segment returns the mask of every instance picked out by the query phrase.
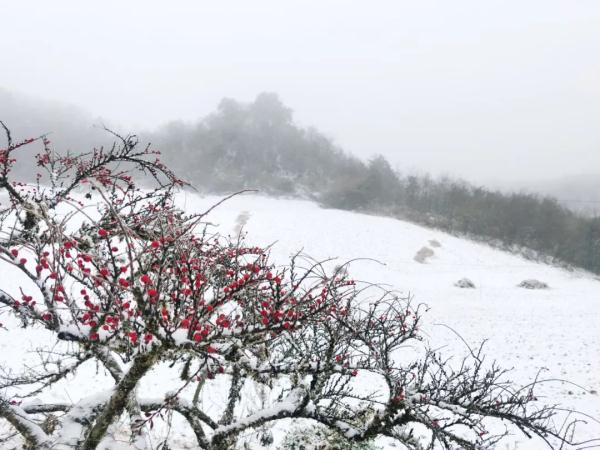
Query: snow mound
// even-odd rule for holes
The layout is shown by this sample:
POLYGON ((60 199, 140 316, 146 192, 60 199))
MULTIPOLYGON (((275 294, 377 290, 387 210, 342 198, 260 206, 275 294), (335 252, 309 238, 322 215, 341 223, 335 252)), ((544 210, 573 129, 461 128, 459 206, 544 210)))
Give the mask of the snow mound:
POLYGON ((519 283, 518 287, 528 289, 537 289, 535 290, 544 289, 548 289, 549 287, 547 283, 534 279, 528 279, 519 283))
POLYGON ((435 252, 430 248, 425 246, 426 247, 423 247, 415 254, 414 259, 417 262, 423 264, 427 263, 427 260, 434 256, 435 252))
POLYGON ((470 279, 466 278, 461 278, 461 279, 457 281, 454 285, 457 287, 462 288, 468 288, 472 289, 476 287, 475 285, 470 279))

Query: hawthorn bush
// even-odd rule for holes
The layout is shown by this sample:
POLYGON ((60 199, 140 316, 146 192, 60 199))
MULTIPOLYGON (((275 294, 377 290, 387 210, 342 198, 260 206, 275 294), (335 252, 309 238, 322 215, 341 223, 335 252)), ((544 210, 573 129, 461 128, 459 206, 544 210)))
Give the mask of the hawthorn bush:
MULTIPOLYGON (((163 165, 149 147, 140 148, 134 136, 117 137, 114 147, 77 155, 57 155, 46 136, 15 142, 5 124, 7 146, 0 150, 0 186, 5 194, 0 215, 0 260, 15 267, 29 280, 16 291, 12 286, 0 291, 0 304, 28 330, 44 329, 53 334, 52 352, 40 347, 41 369, 32 371, 1 370, 0 413, 29 449, 81 449, 112 448, 114 433, 126 433, 134 448, 155 448, 147 436, 154 423, 177 414, 185 420, 202 450, 234 448, 242 436, 288 418, 317 423, 350 442, 368 442, 381 435, 399 441, 407 448, 492 449, 510 429, 496 426, 495 421, 513 424, 528 436, 537 435, 550 445, 566 440, 551 424, 556 408, 539 405, 533 392, 537 382, 520 388, 505 381, 505 372, 494 365, 485 365, 479 352, 453 365, 422 345, 420 358, 406 359, 405 346, 420 342, 421 308, 379 286, 352 281, 343 266, 328 274, 323 263, 296 255, 286 267, 276 266, 269 259, 269 250, 209 233, 204 225, 205 214, 187 214, 175 205, 175 193, 185 184, 163 165), (78 384, 81 367, 92 360, 111 376, 114 386, 107 391, 89 385, 89 395, 66 404, 38 400, 66 379, 78 384), (22 184, 10 178, 20 149, 27 145, 39 145, 37 184, 22 184), (142 378, 152 376, 158 366, 174 373, 168 395, 153 399, 138 389, 142 378), (198 399, 215 379, 223 380, 226 401, 206 410, 198 399), (153 187, 138 187, 136 178, 153 181, 153 187)), ((171 446, 168 433, 158 445, 165 449, 171 446)), ((10 329, 4 329, 2 339, 10 340, 10 329)))

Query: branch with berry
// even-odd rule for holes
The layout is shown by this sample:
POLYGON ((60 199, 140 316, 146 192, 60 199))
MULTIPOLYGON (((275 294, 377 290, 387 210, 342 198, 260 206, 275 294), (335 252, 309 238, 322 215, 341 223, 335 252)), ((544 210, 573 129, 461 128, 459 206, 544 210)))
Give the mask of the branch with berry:
POLYGON ((5 368, 1 371, 0 386, 11 396, 0 399, 0 414, 33 449, 46 449, 58 443, 64 448, 93 450, 110 437, 111 429, 123 417, 129 418, 131 439, 153 427, 154 421, 177 413, 188 423, 201 449, 230 449, 243 434, 286 418, 315 421, 335 430, 350 441, 368 441, 382 435, 397 440, 409 448, 492 448, 509 430, 494 433, 488 424, 503 420, 528 435, 539 435, 550 446, 570 443, 565 434, 552 426, 557 407, 540 405, 534 393, 538 381, 522 389, 506 381, 506 373, 495 365, 486 365, 480 351, 456 364, 427 349, 420 328, 425 307, 378 285, 352 279, 345 264, 329 272, 328 261, 315 261, 298 253, 284 267, 273 263, 269 248, 247 245, 243 239, 232 240, 210 232, 203 222, 207 213, 189 214, 177 207, 176 192, 186 184, 163 165, 149 146, 140 149, 136 137, 114 135, 118 142, 111 147, 77 155, 59 155, 45 136, 16 142, 2 123, 8 146, 0 150, 0 188, 5 189, 7 202, 0 211, 0 262, 23 276, 19 291, 0 290, 0 310, 11 313, 26 330, 43 329, 54 338, 51 349, 39 348, 39 368, 21 374, 5 368), (83 366, 92 360, 105 370, 114 386, 109 391, 96 392, 71 404, 38 402, 36 396, 53 392, 65 379, 76 380, 83 366), (34 184, 14 182, 10 176, 21 146, 39 144, 43 147, 36 159, 40 172, 34 184), (152 377, 159 366, 173 371, 169 395, 153 400, 138 389, 143 378, 152 377), (224 387, 225 402, 214 410, 204 410, 199 400, 218 382, 224 387), (131 171, 139 171, 151 185, 138 186, 131 171), (58 415, 59 427, 43 425, 58 415))

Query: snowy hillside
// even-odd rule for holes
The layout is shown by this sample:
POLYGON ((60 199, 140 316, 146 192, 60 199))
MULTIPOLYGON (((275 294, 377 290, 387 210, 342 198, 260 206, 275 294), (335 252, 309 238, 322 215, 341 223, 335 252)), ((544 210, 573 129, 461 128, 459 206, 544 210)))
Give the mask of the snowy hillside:
MULTIPOLYGON (((273 256, 281 262, 300 250, 317 259, 337 257, 341 263, 351 259, 368 258, 353 263, 349 272, 357 279, 387 284, 431 306, 426 318, 428 336, 433 347, 445 347, 445 353, 462 355, 469 351, 452 329, 461 335, 470 346, 487 338, 487 353, 506 367, 514 367, 513 380, 522 383, 530 381, 543 368, 541 378, 570 380, 574 385, 557 381, 543 385, 540 392, 548 403, 557 403, 600 418, 600 280, 591 274, 569 271, 540 264, 441 232, 393 219, 325 209, 306 201, 273 199, 257 196, 239 196, 226 202, 211 213, 207 219, 220 234, 236 235, 243 226, 250 244, 265 245, 274 243, 273 256), (530 290, 517 287, 525 279, 537 279, 550 285, 546 290, 530 290), (453 285, 462 278, 469 278, 475 285, 475 289, 462 289, 453 285), (425 246, 430 250, 420 254, 431 254, 421 263, 414 258, 425 246)), ((0 331, 0 361, 18 368, 26 359, 23 352, 31 345, 24 333, 18 330, 13 332, 0 331)), ((65 383, 62 391, 53 393, 57 401, 72 401, 84 392, 88 383, 101 383, 105 376, 90 365, 85 382, 65 383)), ((181 194, 180 200, 186 210, 197 212, 207 209, 220 198, 181 194)), ((146 381, 148 396, 157 397, 168 389, 168 382, 157 374, 146 381)), ((504 449, 540 449, 543 445, 538 441, 532 442, 519 435, 506 441, 504 449)), ((583 440, 600 436, 600 422, 590 422, 580 436, 583 440)), ((2 267, 2 276, 13 279, 12 290, 18 292, 19 279, 12 268, 2 267)), ((202 399, 207 404, 218 403, 219 389, 215 389, 209 398, 202 399)), ((181 446, 186 448, 187 433, 181 428, 181 446)), ((44 332, 39 331, 39 340, 44 339, 44 332)), ((6 322, 6 315, 0 321, 6 322)))
MULTIPOLYGON (((558 403, 600 418, 600 279, 589 273, 573 272, 526 260, 520 257, 438 231, 394 219, 320 208, 312 202, 293 200, 277 200, 256 196, 241 196, 230 200, 215 210, 209 218, 223 233, 236 233, 241 222, 251 241, 264 245, 275 241, 274 256, 283 259, 300 250, 316 258, 338 257, 341 262, 357 258, 372 258, 381 262, 359 261, 352 264, 351 274, 358 279, 385 283, 415 297, 415 301, 427 303, 431 308, 424 321, 431 326, 428 331, 433 347, 447 345, 447 353, 455 349, 461 356, 468 350, 449 328, 432 324, 444 324, 454 329, 472 346, 487 338, 487 353, 507 367, 514 367, 514 379, 523 383, 533 378, 540 369, 547 369, 540 377, 566 379, 596 394, 587 393, 581 388, 558 382, 546 384, 543 391, 549 403, 558 403), (534 278, 549 284, 547 290, 530 290, 516 287, 521 281, 534 278), (414 257, 425 245, 435 253, 424 265, 415 261, 414 257), (466 276, 476 285, 476 289, 460 289, 453 284, 466 276)), ((217 197, 198 198, 188 194, 183 202, 188 210, 203 210, 216 201, 217 197)), ((600 437, 600 423, 590 423, 585 429, 590 432, 583 437, 600 437)), ((539 449, 541 444, 526 445, 527 440, 519 437, 518 449, 539 449)))

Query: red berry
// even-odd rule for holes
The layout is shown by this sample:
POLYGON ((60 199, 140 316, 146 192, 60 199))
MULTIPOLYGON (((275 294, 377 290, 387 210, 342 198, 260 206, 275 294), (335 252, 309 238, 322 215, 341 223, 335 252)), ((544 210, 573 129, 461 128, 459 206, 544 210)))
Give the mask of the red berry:
POLYGON ((149 275, 145 274, 140 277, 140 280, 142 283, 147 285, 152 283, 152 281, 149 275))
POLYGON ((98 231, 98 235, 101 237, 105 237, 108 236, 108 231, 102 228, 101 227, 98 231))

